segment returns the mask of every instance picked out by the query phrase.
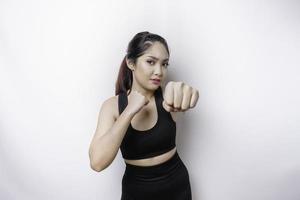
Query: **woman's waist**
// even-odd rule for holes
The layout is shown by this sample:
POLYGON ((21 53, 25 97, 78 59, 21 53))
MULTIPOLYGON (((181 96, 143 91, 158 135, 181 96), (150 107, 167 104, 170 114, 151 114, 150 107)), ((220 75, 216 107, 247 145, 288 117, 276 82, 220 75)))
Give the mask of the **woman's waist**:
POLYGON ((157 165, 165 162, 175 155, 176 151, 177 151, 176 146, 175 147, 168 151, 159 155, 154 156, 149 158, 141 159, 135 159, 137 160, 129 159, 124 159, 125 164, 138 166, 143 167, 147 167, 157 165))
POLYGON ((172 156, 172 157, 165 161, 161 163, 155 165, 147 166, 142 166, 134 165, 126 163, 125 175, 126 174, 131 174, 143 176, 149 176, 162 175, 170 173, 183 164, 177 151, 175 151, 175 152, 172 156))

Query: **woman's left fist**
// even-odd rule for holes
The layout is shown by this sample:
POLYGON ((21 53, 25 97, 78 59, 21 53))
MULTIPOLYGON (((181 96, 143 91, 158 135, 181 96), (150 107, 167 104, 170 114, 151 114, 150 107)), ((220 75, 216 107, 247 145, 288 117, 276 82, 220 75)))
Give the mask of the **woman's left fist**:
POLYGON ((177 82, 172 81, 168 82, 165 88, 164 95, 163 105, 164 109, 168 111, 169 112, 176 112, 185 111, 196 106, 197 101, 199 97, 199 91, 195 89, 188 85, 182 82, 177 82))

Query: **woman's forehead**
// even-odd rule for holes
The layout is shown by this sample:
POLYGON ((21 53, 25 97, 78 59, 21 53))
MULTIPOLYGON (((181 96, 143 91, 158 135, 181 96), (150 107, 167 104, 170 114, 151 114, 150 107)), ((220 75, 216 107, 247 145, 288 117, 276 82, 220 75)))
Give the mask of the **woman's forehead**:
POLYGON ((150 53, 143 54, 145 55, 143 56, 148 57, 156 60, 160 60, 165 61, 169 60, 169 57, 168 56, 164 57, 161 55, 154 55, 150 53))

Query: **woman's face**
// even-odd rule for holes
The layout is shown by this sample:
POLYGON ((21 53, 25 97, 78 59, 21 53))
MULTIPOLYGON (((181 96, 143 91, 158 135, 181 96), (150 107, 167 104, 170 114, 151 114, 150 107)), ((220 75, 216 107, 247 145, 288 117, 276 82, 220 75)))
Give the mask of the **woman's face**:
POLYGON ((154 42, 145 52, 144 54, 137 59, 136 65, 130 65, 132 66, 127 65, 132 69, 134 69, 133 74, 133 88, 146 90, 150 90, 152 91, 157 89, 164 81, 166 76, 167 70, 167 68, 169 64, 169 56, 167 51, 165 47, 162 43, 158 42, 154 42), (157 79, 160 81, 159 82, 151 80, 153 79, 157 79))

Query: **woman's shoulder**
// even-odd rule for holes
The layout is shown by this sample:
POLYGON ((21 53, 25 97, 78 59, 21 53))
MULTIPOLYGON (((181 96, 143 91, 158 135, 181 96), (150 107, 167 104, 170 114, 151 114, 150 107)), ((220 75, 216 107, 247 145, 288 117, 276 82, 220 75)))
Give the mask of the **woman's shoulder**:
POLYGON ((119 117, 118 102, 118 96, 120 95, 117 95, 109 97, 104 101, 102 106, 105 107, 106 107, 110 110, 111 110, 112 113, 115 119, 117 119, 119 117))

